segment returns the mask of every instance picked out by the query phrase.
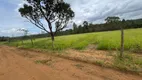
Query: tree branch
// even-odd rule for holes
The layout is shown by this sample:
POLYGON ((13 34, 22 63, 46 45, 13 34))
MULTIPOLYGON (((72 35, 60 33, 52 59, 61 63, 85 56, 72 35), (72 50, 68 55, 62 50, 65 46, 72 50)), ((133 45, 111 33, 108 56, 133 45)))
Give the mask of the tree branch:
POLYGON ((26 19, 28 19, 33 24, 39 28, 47 32, 47 33, 49 33, 49 31, 45 29, 43 25, 36 23, 36 21, 34 20, 33 21, 27 17, 25 16, 26 19), (34 22, 33 22, 34 21, 34 22))
POLYGON ((67 26, 68 22, 66 22, 62 27, 60 23, 60 27, 56 29, 55 33, 53 34, 55 34, 59 31, 63 29, 67 26))

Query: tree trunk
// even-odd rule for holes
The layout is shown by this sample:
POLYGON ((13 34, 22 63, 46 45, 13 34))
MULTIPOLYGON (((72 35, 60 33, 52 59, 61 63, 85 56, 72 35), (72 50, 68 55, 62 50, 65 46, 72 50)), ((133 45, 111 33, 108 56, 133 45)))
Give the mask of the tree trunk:
POLYGON ((52 30, 52 26, 50 22, 51 21, 48 21, 49 29, 50 29, 50 33, 52 41, 52 48, 54 51, 54 32, 52 30))
POLYGON ((123 58, 124 46, 124 31, 122 26, 121 28, 121 47, 120 54, 120 58, 123 58))
POLYGON ((10 45, 10 38, 8 38, 8 42, 10 45))
POLYGON ((52 44, 52 48, 54 51, 54 35, 55 34, 51 33, 52 44))

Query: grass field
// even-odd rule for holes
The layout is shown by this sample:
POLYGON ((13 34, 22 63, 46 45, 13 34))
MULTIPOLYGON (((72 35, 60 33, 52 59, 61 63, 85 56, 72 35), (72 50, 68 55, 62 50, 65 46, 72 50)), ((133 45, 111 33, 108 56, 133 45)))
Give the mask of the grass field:
MULTIPOLYGON (((61 36, 55 37, 55 43, 54 41, 55 49, 56 50, 63 50, 68 48, 79 49, 83 49, 87 47, 87 46, 91 44, 92 45, 96 46, 98 50, 99 49, 104 50, 109 50, 116 49, 114 50, 120 49, 120 31, 110 31, 106 32, 98 32, 82 34, 70 35, 65 36, 61 36)), ((124 42, 125 40, 124 46, 125 50, 142 50, 142 28, 138 28, 140 29, 133 29, 125 30, 125 38, 124 42)), ((34 41, 34 45, 33 47, 30 40, 25 40, 23 46, 22 43, 23 42, 19 41, 11 42, 9 45, 22 47, 27 48, 33 48, 37 49, 35 48, 42 49, 50 49, 48 50, 52 49, 51 40, 50 38, 38 38, 40 39, 35 39, 34 41)), ((5 44, 7 44, 6 42, 5 44)))

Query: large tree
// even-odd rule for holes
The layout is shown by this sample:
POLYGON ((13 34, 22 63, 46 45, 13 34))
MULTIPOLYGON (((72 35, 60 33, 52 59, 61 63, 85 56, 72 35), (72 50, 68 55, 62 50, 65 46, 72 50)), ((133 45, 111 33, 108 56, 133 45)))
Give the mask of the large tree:
POLYGON ((53 43, 54 41, 54 37, 57 32, 60 31, 66 27, 68 23, 74 16, 75 15, 70 6, 70 5, 62 0, 24 0, 27 2, 23 5, 24 6, 20 8, 19 11, 22 17, 25 17, 27 19, 33 24, 37 27, 45 31, 51 35, 52 43, 52 47, 54 47, 53 43), (47 22, 47 26, 44 26, 46 25, 42 23, 45 21, 47 22), (55 24, 55 26, 52 25, 55 24))

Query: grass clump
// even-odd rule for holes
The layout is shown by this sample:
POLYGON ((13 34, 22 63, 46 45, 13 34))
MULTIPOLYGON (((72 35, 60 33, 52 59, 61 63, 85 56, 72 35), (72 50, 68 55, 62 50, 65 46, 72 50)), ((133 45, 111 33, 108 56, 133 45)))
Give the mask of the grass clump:
POLYGON ((94 65, 95 64, 96 64, 100 66, 105 66, 104 61, 95 61, 94 65))
POLYGON ((129 71, 133 72, 142 73, 142 57, 138 57, 134 54, 126 53, 125 52, 123 58, 120 58, 119 55, 115 55, 114 58, 113 66, 118 69, 125 71, 129 71))
POLYGON ((38 64, 45 64, 50 60, 36 60, 35 63, 38 64))
POLYGON ((80 69, 82 69, 84 66, 81 64, 77 64, 73 65, 80 69))
POLYGON ((48 59, 50 60, 36 60, 35 63, 38 64, 45 64, 50 66, 51 64, 52 66, 52 60, 48 59))

